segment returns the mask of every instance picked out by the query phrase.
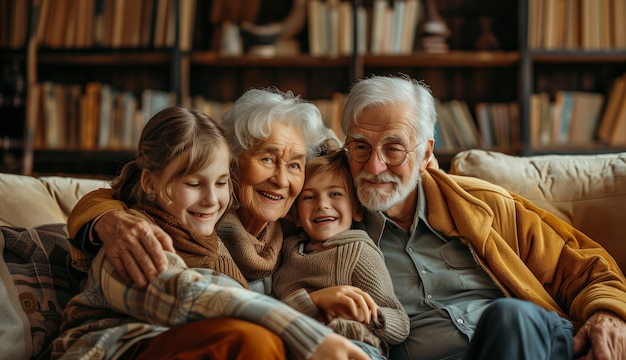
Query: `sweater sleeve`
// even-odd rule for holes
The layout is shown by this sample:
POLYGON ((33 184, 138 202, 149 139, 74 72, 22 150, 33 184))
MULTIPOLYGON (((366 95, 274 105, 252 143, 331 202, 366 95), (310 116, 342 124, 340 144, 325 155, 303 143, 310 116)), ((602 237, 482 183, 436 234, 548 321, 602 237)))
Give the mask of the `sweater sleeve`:
POLYGON ((96 264, 95 268, 99 267, 99 278, 103 294, 114 310, 128 314, 140 320, 159 325, 172 326, 203 318, 227 316, 249 321, 265 327, 279 335, 295 358, 309 358, 328 334, 332 331, 315 320, 271 297, 244 289, 230 278, 207 269, 187 269, 181 258, 174 254, 168 253, 170 268, 152 281, 146 289, 137 289, 127 285, 115 272, 110 262, 101 253, 102 264, 96 264))
POLYGON ((77 235, 82 227, 102 214, 111 210, 126 210, 127 206, 122 202, 118 200, 113 200, 113 196, 114 190, 102 188, 93 191, 87 194, 82 198, 78 202, 72 210, 68 218, 68 232, 70 237, 73 238, 77 235))
POLYGON ((378 310, 378 318, 373 323, 374 326, 372 330, 381 340, 389 344, 397 344, 405 340, 410 331, 410 324, 409 319, 400 302, 395 295, 391 278, 384 262, 384 258, 371 240, 365 244, 352 273, 352 285, 358 287, 369 294, 379 307, 378 310))

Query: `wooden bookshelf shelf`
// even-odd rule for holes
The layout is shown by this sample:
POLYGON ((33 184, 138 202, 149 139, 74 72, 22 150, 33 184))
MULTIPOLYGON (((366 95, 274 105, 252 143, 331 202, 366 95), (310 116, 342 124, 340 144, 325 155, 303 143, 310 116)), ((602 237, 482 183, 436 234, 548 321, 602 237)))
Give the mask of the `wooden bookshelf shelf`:
POLYGON ((414 53, 408 56, 370 55, 363 56, 364 65, 369 66, 382 66, 386 67, 393 66, 403 67, 404 66, 427 67, 481 67, 504 66, 514 66, 518 64, 520 60, 520 54, 516 51, 452 51, 440 54, 434 53, 414 53))
POLYGON ((605 51, 578 51, 580 50, 562 51, 533 50, 529 52, 531 60, 536 63, 562 63, 566 64, 571 63, 589 64, 594 63, 626 63, 626 50, 614 51, 607 50, 605 51))
POLYGON ((212 50, 205 52, 195 52, 190 55, 190 62, 194 65, 199 65, 221 67, 243 67, 247 68, 254 67, 286 67, 303 68, 340 67, 348 67, 350 59, 347 57, 315 57, 307 55, 269 57, 252 56, 247 55, 236 57, 222 57, 212 50))
POLYGON ((171 63, 172 59, 171 51, 108 51, 104 50, 92 51, 82 51, 69 50, 65 51, 43 51, 39 53, 37 61, 41 64, 70 64, 80 66, 116 66, 121 64, 126 65, 166 65, 171 63))

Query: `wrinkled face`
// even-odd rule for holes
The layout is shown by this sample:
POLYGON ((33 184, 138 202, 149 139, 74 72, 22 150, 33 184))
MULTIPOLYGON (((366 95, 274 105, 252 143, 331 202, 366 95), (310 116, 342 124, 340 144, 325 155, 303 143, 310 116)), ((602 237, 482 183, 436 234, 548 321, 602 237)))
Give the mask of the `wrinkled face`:
POLYGON ((254 235, 269 222, 274 222, 286 215, 302 188, 304 181, 304 172, 306 160, 306 144, 301 128, 290 126, 283 122, 278 121, 273 123, 270 137, 258 142, 255 146, 241 155, 240 162, 237 196, 240 204, 239 215, 244 226, 254 235))
POLYGON ((417 145, 413 128, 409 125, 415 117, 410 106, 388 105, 380 105, 364 109, 357 121, 358 124, 352 123, 349 130, 346 142, 355 141, 363 141, 376 150, 386 144, 401 144, 409 150, 406 160, 398 166, 388 166, 380 157, 378 151, 373 150, 368 160, 363 163, 356 162, 348 156, 349 165, 357 190, 357 195, 363 206, 371 210, 385 211, 402 202, 416 187, 420 174, 427 166, 428 160, 422 159, 418 160, 414 150, 417 145))
MULTIPOLYGON (((231 197, 229 158, 228 149, 224 146, 222 151, 216 151, 214 159, 209 166, 196 173, 188 175, 170 184, 172 201, 168 203, 167 199, 162 196, 157 196, 157 201, 160 207, 168 213, 175 217, 185 225, 202 234, 209 235, 213 233, 217 222, 228 208, 231 197)), ((179 158, 168 165, 160 176, 154 178, 155 191, 160 195, 167 181, 179 167, 184 159, 179 158)))
POLYGON ((319 173, 307 177, 304 187, 298 198, 297 208, 298 212, 298 217, 296 224, 302 227, 312 241, 324 241, 339 233, 350 229, 353 220, 354 202, 348 190, 348 180, 342 177, 340 178, 327 173, 319 173))

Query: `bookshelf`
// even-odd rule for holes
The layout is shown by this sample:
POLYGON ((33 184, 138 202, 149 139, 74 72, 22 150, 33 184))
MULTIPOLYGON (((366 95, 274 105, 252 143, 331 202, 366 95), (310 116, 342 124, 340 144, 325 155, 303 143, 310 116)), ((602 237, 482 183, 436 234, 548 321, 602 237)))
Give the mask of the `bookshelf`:
POLYGON ((613 83, 626 72, 626 41, 624 23, 626 16, 626 1, 620 0, 591 1, 587 0, 544 1, 526 0, 520 4, 520 34, 521 44, 520 83, 521 87, 520 106, 522 130, 522 154, 583 154, 617 152, 626 151, 626 143, 608 143, 598 133, 612 93, 613 83), (580 132, 581 113, 589 112, 590 107, 576 107, 576 100, 563 108, 558 100, 565 93, 575 93, 578 99, 591 96, 603 98, 603 103, 596 115, 582 120, 586 133, 580 132), (566 141, 558 141, 553 130, 553 137, 542 136, 546 128, 554 128, 566 121, 571 125, 559 134, 566 141), (583 137, 586 141, 574 140, 583 137), (538 102, 545 105, 535 106, 538 102))
MULTIPOLYGON (((625 151, 626 145, 611 145, 595 140, 587 144, 554 143, 536 144, 531 109, 533 94, 543 92, 552 103, 559 91, 588 91, 602 94, 608 100, 613 81, 626 72, 626 45, 600 48, 565 45, 567 30, 548 29, 544 23, 537 25, 535 18, 548 19, 548 14, 569 13, 547 8, 553 1, 522 0, 514 1, 482 0, 419 0, 421 14, 416 24, 412 50, 371 49, 373 8, 382 6, 381 0, 353 0, 351 20, 353 33, 342 35, 344 42, 352 39, 353 50, 311 55, 311 33, 317 28, 306 19, 302 29, 297 20, 289 22, 297 48, 295 53, 268 56, 249 54, 245 40, 239 54, 225 56, 220 41, 226 32, 224 23, 256 19, 260 24, 283 20, 295 5, 310 4, 312 0, 279 0, 271 3, 260 1, 137 0, 93 0, 85 2, 101 7, 100 13, 120 11, 136 15, 136 25, 119 19, 116 27, 111 23, 94 27, 90 43, 78 29, 80 23, 70 21, 72 11, 58 12, 58 7, 69 6, 70 0, 55 3, 54 17, 65 16, 68 22, 50 21, 50 0, 0 0, 0 16, 11 26, 18 26, 20 30, 9 35, 6 25, 0 27, 0 66, 17 67, 26 84, 23 102, 11 114, 1 125, 2 171, 30 174, 53 174, 112 176, 122 164, 132 158, 134 145, 98 144, 98 131, 90 136, 93 144, 87 145, 67 140, 53 146, 46 143, 40 120, 44 95, 40 86, 45 83, 86 88, 89 83, 107 84, 120 93, 133 93, 136 109, 144 107, 146 89, 165 94, 170 102, 199 107, 217 118, 240 95, 249 88, 274 85, 283 90, 290 90, 319 105, 330 126, 336 125, 337 105, 355 80, 366 76, 403 73, 427 83, 443 106, 461 101, 469 108, 470 123, 481 131, 482 141, 476 146, 519 155, 550 153, 595 153, 625 151), (426 33, 424 23, 443 21, 446 28, 432 27, 426 33), (362 13, 369 14, 366 30, 360 29, 362 13), (550 40, 538 38, 538 29, 551 35, 550 40), (64 30, 66 43, 60 42, 58 32, 64 30), (427 11, 436 3, 436 13, 431 16, 427 11), (482 133, 486 123, 492 124, 490 132, 482 133), (11 19, 21 13, 20 22, 11 19), (56 24, 55 28, 46 28, 44 24, 56 24), (545 4, 546 8, 537 9, 538 3, 545 4)), ((444 169, 454 155, 469 146, 453 142, 446 145, 440 137, 434 150, 444 169)), ((574 3, 589 6, 588 0, 565 0, 557 3, 574 3)), ((626 0, 605 0, 617 9, 626 0)), ((322 0, 328 6, 340 4, 346 1, 322 0)), ((389 11, 393 11, 395 1, 385 1, 389 11)), ((85 123, 87 118, 83 113, 78 122, 85 123)), ((566 17, 553 23, 566 24, 566 17)), ((95 17, 85 21, 100 24, 95 17)), ((403 0, 404 10, 411 7, 403 0)))

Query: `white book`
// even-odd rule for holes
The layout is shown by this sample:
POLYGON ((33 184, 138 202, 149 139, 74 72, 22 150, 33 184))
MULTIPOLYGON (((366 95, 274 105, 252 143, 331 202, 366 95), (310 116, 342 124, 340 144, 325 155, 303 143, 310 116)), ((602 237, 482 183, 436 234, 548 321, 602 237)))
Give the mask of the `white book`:
POLYGON ((354 22, 353 19, 353 11, 352 4, 347 1, 343 1, 339 4, 338 13, 338 51, 339 55, 346 56, 352 55, 354 47, 353 44, 354 43, 353 38, 354 34, 353 27, 354 22))
POLYGON ((390 54, 399 54, 401 51, 401 46, 404 41, 404 38, 406 35, 403 30, 404 26, 405 2, 404 0, 396 0, 393 5, 391 16, 390 27, 389 47, 388 52, 390 54))
POLYGON ((383 38, 384 28, 384 21, 385 15, 389 6, 386 0, 374 0, 372 11, 372 15, 370 53, 374 55, 378 55, 382 53, 383 38))

